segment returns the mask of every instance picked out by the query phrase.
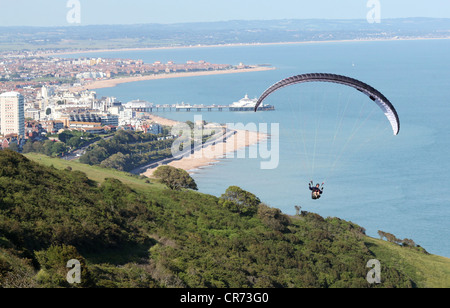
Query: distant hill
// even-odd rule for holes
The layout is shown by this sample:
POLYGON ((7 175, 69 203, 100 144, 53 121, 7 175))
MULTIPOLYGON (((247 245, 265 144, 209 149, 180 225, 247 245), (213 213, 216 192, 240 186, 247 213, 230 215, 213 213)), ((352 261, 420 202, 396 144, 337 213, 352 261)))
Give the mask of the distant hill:
POLYGON ((0 27, 0 50, 77 49, 135 48, 204 45, 267 43, 339 40, 383 39, 402 38, 450 38, 450 19, 422 18, 408 18, 406 19, 382 19, 380 23, 369 23, 365 20, 286 20, 236 21, 171 24, 106 25, 92 26, 49 27, 0 27))
POLYGON ((277 209, 261 203, 252 211, 235 211, 230 199, 226 202, 216 197, 192 191, 172 191, 151 180, 120 172, 34 154, 23 155, 8 150, 0 152, 0 287, 166 287, 213 288, 272 287, 287 288, 310 287, 322 288, 337 287, 450 287, 450 259, 427 254, 423 250, 406 247, 367 237, 361 227, 337 218, 325 218, 313 213, 302 212, 300 216, 287 216, 277 209), (71 259, 79 260, 82 266, 81 284, 71 285, 66 281, 66 262, 71 259), (380 260, 381 267, 381 284, 369 284, 366 278, 368 271, 367 262, 372 259, 380 260))

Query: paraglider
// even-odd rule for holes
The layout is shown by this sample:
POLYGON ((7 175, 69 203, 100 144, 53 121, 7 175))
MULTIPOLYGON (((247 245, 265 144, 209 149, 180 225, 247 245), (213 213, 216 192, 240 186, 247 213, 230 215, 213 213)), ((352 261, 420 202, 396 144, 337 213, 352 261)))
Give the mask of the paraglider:
POLYGON ((321 187, 320 184, 316 184, 316 186, 313 186, 313 181, 311 180, 309 184, 309 188, 312 192, 312 199, 314 199, 315 200, 320 198, 323 193, 324 188, 323 187, 324 183, 323 182, 321 187))
MULTIPOLYGON (((311 82, 326 82, 339 84, 353 88, 368 96, 372 101, 376 103, 383 112, 391 125, 394 135, 398 135, 400 130, 400 123, 398 114, 391 102, 380 92, 371 86, 358 80, 345 76, 326 73, 311 73, 307 74, 297 75, 281 80, 270 87, 261 95, 256 104, 254 110, 256 112, 258 108, 269 95, 283 88, 296 84, 311 82)), ((309 188, 312 194, 312 199, 316 200, 320 198, 323 193, 323 182, 321 187, 318 183, 314 186, 312 180, 309 184, 309 188)))
POLYGON ((352 87, 365 94, 380 107, 388 119, 393 129, 394 135, 398 135, 400 128, 400 123, 398 115, 394 107, 388 99, 380 92, 369 85, 355 79, 349 77, 326 73, 311 73, 309 74, 304 74, 291 77, 284 79, 273 85, 264 92, 258 100, 255 106, 255 113, 258 109, 258 108, 267 97, 274 92, 280 89, 291 85, 308 82, 328 82, 340 84, 352 87))

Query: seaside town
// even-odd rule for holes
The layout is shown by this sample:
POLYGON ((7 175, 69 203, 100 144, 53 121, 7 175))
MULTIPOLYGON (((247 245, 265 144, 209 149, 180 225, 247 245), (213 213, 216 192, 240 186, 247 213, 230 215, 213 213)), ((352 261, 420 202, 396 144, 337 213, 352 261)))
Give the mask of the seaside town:
POLYGON ((157 135, 162 133, 162 125, 151 118, 153 103, 139 100, 124 102, 119 101, 114 97, 97 97, 94 83, 123 79, 168 76, 175 73, 213 72, 249 69, 246 65, 213 64, 205 61, 188 61, 182 64, 178 64, 171 61, 164 63, 158 61, 148 64, 141 60, 92 58, 66 58, 47 55, 42 56, 34 52, 11 52, 0 55, 0 140, 2 149, 12 147, 21 149, 28 139, 40 141, 48 135, 57 134, 67 130, 95 134, 101 134, 115 131, 119 129, 146 132, 157 135))

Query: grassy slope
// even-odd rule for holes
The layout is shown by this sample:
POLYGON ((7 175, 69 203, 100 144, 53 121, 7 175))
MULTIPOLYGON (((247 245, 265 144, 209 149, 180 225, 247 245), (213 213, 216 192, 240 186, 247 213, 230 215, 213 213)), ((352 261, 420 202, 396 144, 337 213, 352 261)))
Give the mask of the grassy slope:
MULTIPOLYGON (((397 245, 382 240, 366 237, 366 242, 370 244, 370 249, 373 253, 375 258, 379 258, 409 275, 412 279, 418 283, 417 287, 446 288, 450 287, 450 259, 434 255, 429 255, 410 249, 401 247, 397 245)), ((137 190, 146 194, 159 191, 165 187, 157 183, 147 184, 145 180, 130 176, 126 173, 113 170, 89 166, 76 162, 50 158, 46 156, 38 154, 27 154, 26 157, 41 164, 49 166, 53 166, 58 169, 63 169, 70 166, 74 170, 78 170, 86 173, 89 178, 102 183, 105 178, 115 178, 132 187, 137 190)))
POLYGON ((83 172, 91 179, 102 184, 105 178, 115 178, 127 185, 131 186, 138 191, 147 193, 155 190, 159 190, 166 187, 158 183, 153 183, 150 185, 144 180, 126 173, 111 169, 107 169, 96 166, 91 166, 74 161, 68 161, 61 159, 50 158, 46 155, 31 153, 25 155, 28 159, 47 166, 53 166, 58 169, 63 169, 70 166, 75 172, 75 170, 83 172))
POLYGON ((378 239, 367 237, 366 241, 372 245, 370 249, 376 255, 374 256, 387 261, 396 268, 402 269, 415 281, 419 282, 418 288, 450 288, 450 259, 435 255, 428 255, 412 249, 403 248, 398 245, 378 239))

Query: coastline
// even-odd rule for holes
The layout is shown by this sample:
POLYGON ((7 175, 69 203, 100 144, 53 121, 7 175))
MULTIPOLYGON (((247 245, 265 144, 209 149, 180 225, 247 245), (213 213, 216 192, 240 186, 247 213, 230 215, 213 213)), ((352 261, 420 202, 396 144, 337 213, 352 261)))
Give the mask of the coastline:
MULTIPOLYGON (((227 139, 226 141, 222 140, 195 152, 189 156, 169 163, 167 165, 184 170, 192 174, 197 169, 212 165, 227 157, 230 153, 234 153, 242 149, 258 144, 267 139, 269 135, 257 132, 244 130, 236 130, 235 134, 227 139)), ((277 69, 274 67, 258 66, 254 66, 249 68, 211 71, 175 73, 134 77, 128 77, 113 79, 96 81, 81 87, 71 87, 68 91, 75 92, 105 88, 111 88, 121 84, 142 81, 163 79, 192 77, 199 76, 209 76, 216 75, 267 71, 277 69)), ((149 120, 165 126, 174 126, 180 122, 149 113, 149 120)), ((151 178, 156 168, 151 168, 140 174, 151 178)))
POLYGON ((146 114, 149 116, 149 121, 159 124, 163 126, 171 126, 171 127, 181 123, 181 122, 165 118, 155 115, 151 113, 146 114))
MULTIPOLYGON (((169 166, 182 169, 190 173, 191 174, 196 172, 194 170, 212 165, 227 157, 230 153, 234 153, 240 150, 260 143, 268 138, 267 134, 252 131, 240 130, 236 130, 236 134, 228 138, 225 143, 222 139, 221 141, 195 152, 189 156, 167 164, 169 166)), ((140 174, 151 178, 156 168, 151 168, 140 174)))
POLYGON ((406 37, 383 38, 375 39, 359 39, 337 40, 309 41, 274 42, 268 43, 247 43, 225 44, 206 45, 202 44, 195 45, 179 46, 144 47, 122 48, 89 49, 64 52, 56 52, 36 54, 39 56, 52 56, 65 55, 89 53, 119 52, 130 51, 142 51, 161 50, 184 49, 207 48, 235 47, 244 46, 259 46, 282 45, 308 44, 337 43, 362 42, 375 42, 398 41, 406 41, 429 40, 449 40, 450 36, 446 37, 406 37))
POLYGON ((208 76, 226 74, 246 73, 251 72, 259 72, 273 70, 277 69, 273 67, 254 66, 249 68, 224 70, 210 71, 192 72, 172 73, 153 75, 134 77, 126 77, 114 79, 100 80, 78 87, 73 87, 69 88, 69 91, 74 92, 79 92, 81 91, 115 87, 120 84, 127 83, 143 81, 176 78, 181 78, 203 76, 208 76))
MULTIPOLYGON (((268 135, 250 131, 237 131, 236 135, 232 136, 226 144, 223 142, 217 143, 216 146, 209 146, 187 157, 181 159, 170 163, 168 165, 185 170, 192 174, 197 169, 215 164, 227 156, 228 153, 232 153, 259 143, 267 139, 268 135)), ((111 88, 121 84, 142 81, 176 78, 241 73, 275 70, 275 67, 254 66, 246 69, 238 69, 211 71, 174 73, 167 74, 130 77, 95 81, 80 87, 73 87, 68 90, 75 92, 105 88, 111 88)), ((180 46, 174 47, 125 48, 119 49, 88 50, 64 53, 55 53, 50 55, 75 54, 93 52, 108 52, 131 51, 154 50, 174 49, 207 48, 245 46, 284 45, 318 44, 335 43, 397 41, 432 40, 445 40, 450 39, 450 37, 445 38, 404 38, 341 40, 315 41, 291 42, 257 43, 213 45, 180 46)), ((173 126, 179 122, 151 114, 149 119, 164 126, 173 126)), ((156 168, 147 170, 141 174, 151 178, 156 168)))

